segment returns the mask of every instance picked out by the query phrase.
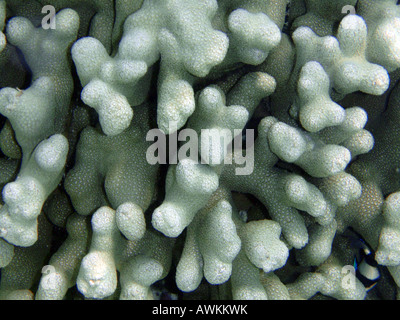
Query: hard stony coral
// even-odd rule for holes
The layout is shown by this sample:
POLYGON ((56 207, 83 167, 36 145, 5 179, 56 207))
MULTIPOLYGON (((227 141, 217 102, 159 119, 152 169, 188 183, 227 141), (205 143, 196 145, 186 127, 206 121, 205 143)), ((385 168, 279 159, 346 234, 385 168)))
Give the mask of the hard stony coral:
POLYGON ((400 272, 400 7, 395 0, 322 1, 306 0, 83 0, 0 0, 0 185, 2 189, 0 213, 0 299, 56 300, 67 299, 279 299, 395 299, 399 297, 400 272))
POLYGON ((5 25, 6 13, 6 5, 5 1, 1 1, 0 4, 0 31, 1 29, 0 38, 0 52, 3 50, 6 44, 6 40, 5 36, 2 31, 5 25))

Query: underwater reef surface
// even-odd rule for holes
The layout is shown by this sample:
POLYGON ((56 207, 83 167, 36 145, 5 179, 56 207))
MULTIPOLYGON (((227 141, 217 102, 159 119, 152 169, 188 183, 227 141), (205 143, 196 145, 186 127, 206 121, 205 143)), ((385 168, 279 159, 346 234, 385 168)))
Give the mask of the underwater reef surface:
POLYGON ((0 300, 120 299, 125 300, 294 300, 317 299, 360 300, 394 300, 400 298, 400 4, 393 0, 0 0, 0 184, 2 188, 0 214, 0 300))

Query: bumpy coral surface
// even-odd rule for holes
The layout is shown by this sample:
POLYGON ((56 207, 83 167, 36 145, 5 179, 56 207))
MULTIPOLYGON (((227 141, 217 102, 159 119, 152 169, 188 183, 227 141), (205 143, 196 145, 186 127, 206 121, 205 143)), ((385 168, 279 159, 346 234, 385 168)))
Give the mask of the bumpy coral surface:
POLYGON ((244 300, 353 299, 399 299, 400 293, 400 7, 395 0, 84 0, 0 0, 0 185, 2 189, 0 209, 0 299, 52 300, 71 299, 227 299, 244 300))

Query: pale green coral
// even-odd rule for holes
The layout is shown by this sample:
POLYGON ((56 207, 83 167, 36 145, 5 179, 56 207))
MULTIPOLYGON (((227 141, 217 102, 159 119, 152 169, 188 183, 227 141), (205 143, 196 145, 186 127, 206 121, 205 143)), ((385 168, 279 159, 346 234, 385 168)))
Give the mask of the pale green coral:
POLYGON ((310 28, 320 36, 330 35, 334 33, 335 25, 337 23, 347 14, 351 13, 352 7, 356 10, 354 7, 357 3, 357 0, 338 0, 333 2, 328 0, 305 0, 306 13, 296 18, 292 25, 292 29, 294 30, 302 26, 305 26, 310 28))
POLYGON ((220 89, 215 87, 207 87, 200 93, 196 110, 188 122, 188 126, 197 132, 200 142, 199 147, 203 161, 212 166, 218 165, 222 164, 227 155, 228 147, 235 135, 240 134, 242 129, 244 128, 249 117, 249 113, 244 106, 231 106, 227 107, 224 105, 226 99, 220 89), (215 136, 219 139, 223 139, 222 145, 219 141, 215 141, 215 136))
POLYGON ((3 192, 0 213, 0 298, 49 300, 72 299, 157 299, 167 297, 214 299, 394 299, 400 285, 399 171, 399 6, 396 1, 232 0, 115 0, 0 0, 0 125, 0 184, 3 192), (377 263, 381 278, 371 289, 354 269, 354 260, 360 254, 356 241, 365 243, 377 263), (42 27, 43 5, 55 6, 55 29, 42 27))
POLYGON ((152 223, 155 228, 170 237, 177 237, 192 221, 195 215, 201 208, 205 206, 212 193, 217 190, 219 182, 218 176, 209 166, 198 163, 190 159, 184 159, 175 166, 170 166, 166 179, 166 195, 162 205, 155 209, 152 215, 152 223))
POLYGON ((319 63, 314 61, 312 61, 305 64, 301 69, 297 89, 299 97, 299 119, 303 128, 310 132, 314 132, 319 131, 325 128, 341 124, 344 120, 345 116, 345 110, 336 103, 331 100, 329 92, 330 88, 329 78, 327 74, 319 63))
POLYGON ((235 224, 233 218, 234 213, 232 207, 228 201, 224 200, 220 200, 215 204, 206 207, 199 212, 188 228, 186 237, 184 250, 177 266, 176 280, 178 288, 184 291, 193 291, 198 287, 204 275, 205 279, 212 284, 220 284, 225 282, 230 278, 232 270, 232 263, 239 251, 241 246, 241 241, 237 233, 235 224))
POLYGON ((333 246, 332 253, 326 261, 317 267, 316 271, 312 273, 308 272, 304 273, 293 282, 287 286, 290 295, 292 299, 309 299, 318 292, 322 293, 323 295, 335 298, 341 300, 361 300, 365 298, 367 292, 366 289, 360 280, 355 277, 351 278, 352 269, 350 264, 353 258, 351 251, 346 251, 349 249, 334 242, 333 246))
POLYGON ((60 181, 62 176, 66 160, 66 156, 68 151, 68 144, 65 137, 61 135, 55 135, 39 143, 26 165, 19 173, 15 181, 7 184, 3 189, 2 196, 5 203, 0 210, 0 214, 1 236, 10 243, 20 246, 30 246, 36 242, 37 238, 37 218, 40 213, 45 200, 56 187, 60 181))
POLYGON ((32 83, 30 87, 22 92, 17 89, 11 88, 3 88, 0 92, 0 110, 2 114, 8 118, 15 132, 15 136, 18 143, 21 148, 24 159, 23 160, 24 165, 28 160, 32 152, 36 145, 50 134, 56 131, 54 118, 56 118, 57 110, 53 107, 56 103, 54 91, 54 85, 50 78, 46 77, 41 77, 32 83))
POLYGON ((171 257, 169 248, 173 242, 166 241, 158 235, 152 232, 148 231, 141 241, 128 241, 123 238, 118 229, 116 222, 116 215, 114 210, 108 207, 101 207, 96 211, 92 217, 92 226, 93 234, 89 251, 82 260, 76 282, 79 290, 88 298, 104 298, 113 294, 117 287, 117 270, 121 271, 121 299, 138 299, 143 300, 151 296, 150 287, 154 282, 163 278, 168 271, 171 257))
POLYGON ((34 297, 34 293, 30 290, 40 276, 42 269, 46 264, 46 259, 49 253, 51 238, 51 226, 47 221, 45 216, 41 214, 38 218, 38 239, 32 246, 26 247, 20 247, 16 246, 14 249, 14 254, 12 260, 5 266, 1 268, 0 293, 0 300, 32 300, 34 297))
POLYGON ((93 127, 86 127, 82 132, 77 148, 76 163, 74 167, 67 175, 65 183, 66 190, 77 212, 84 215, 92 214, 97 208, 110 202, 112 207, 116 209, 125 203, 132 203, 134 212, 140 209, 143 213, 151 203, 155 190, 155 181, 157 170, 157 165, 151 166, 146 159, 146 150, 151 144, 145 140, 146 133, 149 128, 146 119, 147 112, 146 108, 141 108, 137 113, 134 121, 128 130, 118 136, 109 137, 93 127))
POLYGON ((71 66, 68 59, 68 51, 71 44, 76 40, 79 23, 79 17, 76 12, 70 9, 64 9, 57 13, 55 17, 56 21, 56 29, 51 29, 35 28, 33 24, 26 18, 16 17, 10 20, 7 24, 7 40, 12 44, 18 47, 23 53, 26 61, 32 73, 32 80, 34 81, 42 77, 49 77, 54 87, 53 91, 55 102, 54 110, 57 114, 52 120, 55 126, 55 132, 60 133, 65 127, 64 119, 68 112, 69 102, 71 98, 73 89, 73 81, 71 71, 71 66), (47 63, 42 63, 43 59, 47 63))
POLYGON ((393 0, 377 1, 363 0, 358 2, 357 9, 359 13, 365 20, 368 26, 368 46, 367 50, 369 61, 382 65, 389 73, 399 68, 400 64, 400 48, 398 44, 399 42, 400 20, 400 7, 397 1, 393 0))
POLYGON ((46 270, 42 271, 43 274, 40 281, 38 290, 35 295, 35 299, 40 300, 62 300, 65 296, 68 289, 76 284, 76 280, 81 261, 83 257, 87 252, 89 239, 89 228, 86 217, 74 214, 69 217, 66 228, 69 234, 66 240, 54 255, 52 255, 46 270))
POLYGON ((6 14, 6 4, 5 0, 2 0, 0 3, 0 52, 3 50, 6 45, 6 38, 3 32, 2 32, 4 28, 5 24, 6 14))
POLYGON ((399 245, 400 237, 399 230, 400 224, 399 218, 400 212, 399 203, 399 192, 395 192, 390 195, 385 201, 383 210, 384 220, 384 225, 381 230, 378 249, 376 253, 376 259, 379 264, 386 265, 395 266, 400 264, 400 258, 399 245))
POLYGON ((366 52, 368 43, 367 30, 367 26, 364 20, 360 16, 352 15, 347 15, 340 23, 336 37, 331 36, 319 37, 309 28, 305 27, 301 27, 295 30, 293 34, 293 39, 296 45, 297 53, 296 69, 298 70, 304 66, 308 61, 317 61, 322 65, 329 76, 332 87, 340 94, 348 94, 359 90, 368 94, 379 95, 384 93, 387 89, 389 85, 389 79, 388 72, 382 66, 368 62, 366 52))

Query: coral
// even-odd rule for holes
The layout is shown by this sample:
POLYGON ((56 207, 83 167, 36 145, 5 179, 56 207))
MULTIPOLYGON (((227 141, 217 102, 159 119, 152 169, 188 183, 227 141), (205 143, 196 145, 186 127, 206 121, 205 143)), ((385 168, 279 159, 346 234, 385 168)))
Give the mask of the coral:
POLYGON ((291 26, 293 31, 301 26, 306 26, 310 28, 320 36, 332 35, 334 31, 334 25, 339 22, 343 17, 343 13, 347 13, 347 8, 351 9, 353 7, 357 4, 357 0, 341 0, 333 2, 325 0, 321 1, 311 0, 305 0, 305 4, 306 10, 303 14, 296 18, 291 26))
POLYGON ((80 214, 85 215, 91 214, 101 206, 110 204, 112 208, 116 209, 125 203, 131 203, 136 207, 134 211, 139 210, 141 217, 152 201, 155 190, 155 182, 158 166, 148 164, 146 157, 146 150, 152 144, 145 139, 149 127, 146 122, 147 110, 144 106, 136 112, 136 116, 130 127, 118 136, 107 136, 94 127, 88 126, 82 130, 76 149, 76 157, 74 167, 67 173, 64 184, 75 210, 80 214))
POLYGON ((351 251, 346 251, 346 249, 335 243, 332 246, 332 253, 326 261, 321 264, 314 272, 306 272, 301 274, 294 282, 290 283, 287 287, 290 296, 295 299, 309 299, 318 292, 324 295, 341 300, 360 300, 366 298, 366 289, 360 280, 356 278, 353 283, 346 283, 346 278, 347 272, 344 272, 344 266, 349 266, 353 259, 354 259, 351 251))
POLYGON ((367 61, 367 47, 369 42, 366 22, 362 17, 354 15, 349 15, 341 20, 337 32, 336 37, 331 36, 319 37, 308 27, 299 27, 293 33, 293 39, 295 43, 297 51, 297 56, 296 65, 294 73, 299 70, 309 61, 316 61, 320 63, 328 74, 331 83, 331 87, 338 93, 343 95, 358 91, 374 95, 381 95, 388 89, 389 83, 388 71, 381 66, 367 61), (322 50, 317 50, 318 47, 322 47, 322 50))
POLYGON ((82 260, 77 277, 76 282, 79 291, 83 293, 85 297, 98 299, 107 297, 114 293, 117 288, 117 269, 120 273, 120 278, 121 288, 120 299, 138 299, 142 300, 151 296, 150 286, 155 282, 163 278, 169 270, 169 266, 171 258, 171 240, 165 241, 161 236, 148 231, 140 240, 134 241, 128 241, 123 238, 117 226, 116 212, 112 209, 108 207, 100 207, 93 215, 91 220, 93 233, 89 250, 82 260))
MULTIPOLYGON (((55 19, 55 29, 44 29, 40 27, 35 28, 29 19, 21 17, 13 17, 7 24, 6 33, 8 42, 20 49, 31 72, 32 82, 47 76, 54 87, 51 91, 51 94, 37 94, 38 97, 47 98, 47 103, 56 105, 52 110, 55 114, 42 122, 43 124, 48 122, 55 126, 42 135, 48 135, 54 133, 61 133, 64 129, 66 124, 64 122, 68 113, 69 103, 72 96, 73 86, 71 67, 68 56, 69 46, 76 40, 79 23, 79 17, 77 13, 70 9, 63 9, 56 14, 55 19), (43 59, 47 62, 45 64, 41 63, 43 59)), ((37 141, 31 143, 37 145, 37 141)), ((44 109, 39 112, 46 112, 44 109)), ((20 96, 16 92, 14 95, 20 96)))
POLYGON ((87 252, 90 238, 89 233, 89 227, 87 221, 87 217, 75 213, 69 216, 66 228, 68 236, 64 242, 57 251, 52 256, 49 262, 48 270, 42 270, 43 275, 41 278, 38 289, 35 295, 35 299, 40 300, 60 300, 64 298, 69 288, 75 286, 78 272, 82 259, 87 252))
POLYGON ((0 2, 0 52, 3 50, 6 45, 6 39, 4 33, 2 32, 4 28, 5 24, 6 14, 6 4, 4 0, 0 2))
POLYGON ((400 7, 395 0, 322 1, 308 0, 49 0, 0 0, 0 185, 2 189, 0 213, 0 299, 52 300, 73 299, 119 299, 124 300, 167 299, 282 300, 327 299, 398 299, 400 283, 400 109, 400 7))
MULTIPOLYGON (((158 96, 157 119, 159 128, 168 133, 168 122, 176 120, 178 128, 181 128, 195 109, 193 85, 197 77, 206 77, 212 68, 222 63, 225 69, 239 62, 254 64, 259 64, 264 61, 271 49, 280 42, 280 29, 263 13, 251 13, 244 9, 238 9, 230 13, 227 28, 231 31, 227 34, 213 28, 212 21, 217 12, 218 6, 217 1, 206 1, 201 3, 197 1, 182 2, 176 1, 163 2, 147 0, 139 10, 126 18, 122 36, 116 55, 110 58, 105 49, 99 41, 94 38, 85 38, 78 41, 74 46, 72 54, 83 88, 82 100, 98 112, 104 133, 111 135, 118 134, 128 126, 133 115, 130 106, 140 105, 147 96, 151 74, 150 69, 161 56, 160 72, 158 79, 158 96), (228 35, 231 45, 228 51, 228 35)), ((226 10, 232 10, 229 6, 226 10)))
POLYGON ((35 149, 25 167, 20 170, 15 181, 7 184, 3 187, 2 197, 5 204, 1 207, 0 212, 1 236, 7 241, 19 246, 30 246, 36 242, 37 238, 37 223, 36 219, 39 215, 44 202, 51 192, 56 188, 62 177, 68 150, 68 143, 63 135, 58 134, 52 136, 48 139, 41 141, 35 149))
POLYGON ((368 25, 368 43, 367 52, 369 60, 373 62, 382 65, 389 73, 399 68, 400 62, 396 47, 399 40, 399 35, 400 9, 397 5, 397 1, 392 0, 375 2, 373 1, 363 1, 358 2, 358 10, 368 25))

